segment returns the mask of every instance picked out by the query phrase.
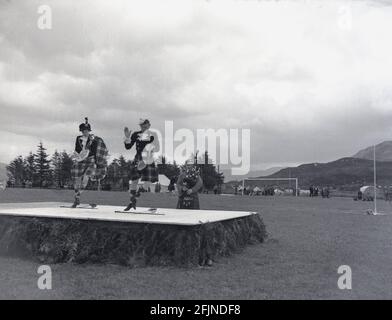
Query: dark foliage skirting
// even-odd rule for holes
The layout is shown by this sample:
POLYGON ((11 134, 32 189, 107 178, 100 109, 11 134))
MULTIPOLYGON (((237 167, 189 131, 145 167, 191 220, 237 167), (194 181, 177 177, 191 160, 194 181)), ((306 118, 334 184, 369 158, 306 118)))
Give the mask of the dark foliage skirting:
POLYGON ((263 242, 267 236, 266 229, 261 217, 257 214, 251 216, 214 223, 203 224, 196 226, 183 226, 148 224, 108 222, 65 219, 33 218, 9 216, 0 216, 0 254, 5 255, 36 259, 44 263, 62 263, 66 262, 85 263, 108 263, 119 264, 134 267, 140 266, 165 265, 187 266, 199 264, 209 258, 215 260, 220 256, 227 256, 250 244, 263 242))

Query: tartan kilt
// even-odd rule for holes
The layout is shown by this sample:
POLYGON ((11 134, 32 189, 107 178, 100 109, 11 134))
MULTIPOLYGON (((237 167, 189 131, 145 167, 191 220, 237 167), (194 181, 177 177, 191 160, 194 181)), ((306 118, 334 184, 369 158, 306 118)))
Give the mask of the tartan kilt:
POLYGON ((90 157, 80 162, 75 162, 71 171, 72 176, 74 180, 75 180, 84 176, 87 176, 92 177, 96 175, 97 170, 97 166, 95 162, 95 158, 94 157, 90 157))
POLYGON ((133 181, 141 179, 142 182, 149 182, 153 183, 158 182, 158 170, 154 163, 150 164, 147 164, 145 168, 141 171, 137 170, 137 166, 136 165, 132 165, 130 166, 129 179, 133 181))

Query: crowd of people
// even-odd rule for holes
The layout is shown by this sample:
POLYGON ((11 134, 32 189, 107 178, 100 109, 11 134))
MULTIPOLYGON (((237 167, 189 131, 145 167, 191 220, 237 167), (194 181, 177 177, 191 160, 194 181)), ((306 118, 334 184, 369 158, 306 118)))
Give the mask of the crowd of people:
MULTIPOLYGON (((257 186, 248 186, 234 185, 233 190, 235 195, 261 196, 290 195, 295 195, 296 191, 295 188, 281 188, 277 186, 265 186, 261 187, 257 186)), ((310 186, 308 190, 297 190, 297 195, 302 196, 316 197, 320 196, 323 198, 330 198, 330 191, 329 187, 310 186)))
POLYGON ((328 187, 325 187, 321 188, 317 186, 310 186, 309 189, 309 197, 318 197, 319 195, 323 198, 329 198, 330 196, 330 191, 328 187))
POLYGON ((236 195, 241 194, 239 195, 260 196, 264 196, 285 195, 295 195, 295 190, 293 189, 283 189, 283 190, 273 186, 260 187, 256 186, 255 187, 249 186, 243 186, 245 187, 235 185, 234 187, 233 185, 234 194, 236 195))

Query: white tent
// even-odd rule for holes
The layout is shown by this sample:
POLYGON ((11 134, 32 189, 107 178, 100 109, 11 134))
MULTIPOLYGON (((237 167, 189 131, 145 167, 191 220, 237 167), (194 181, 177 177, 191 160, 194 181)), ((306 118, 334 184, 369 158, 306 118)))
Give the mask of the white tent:
POLYGON ((300 191, 299 189, 299 195, 302 196, 310 196, 310 190, 305 190, 301 189, 300 191))
POLYGON ((284 194, 284 191, 281 190, 277 188, 274 189, 274 194, 279 196, 284 194))
POLYGON ((160 173, 158 177, 161 188, 160 192, 168 192, 168 187, 170 183, 170 179, 168 179, 166 175, 161 174, 160 173))
POLYGON ((168 187, 170 183, 170 179, 166 177, 168 176, 161 174, 159 174, 159 182, 161 185, 162 186, 168 187))
MULTIPOLYGON (((362 193, 362 199, 365 200, 373 200, 375 192, 374 191, 374 186, 364 186, 360 188, 360 192, 362 193)), ((377 198, 379 198, 383 197, 383 193, 381 189, 377 188, 376 194, 377 192, 377 198)))

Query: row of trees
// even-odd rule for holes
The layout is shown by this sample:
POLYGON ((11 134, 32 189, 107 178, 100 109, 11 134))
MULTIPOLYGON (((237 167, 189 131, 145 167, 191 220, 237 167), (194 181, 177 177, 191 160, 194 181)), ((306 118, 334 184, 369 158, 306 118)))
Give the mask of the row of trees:
MULTIPOLYGON (((73 165, 73 161, 70 154, 65 151, 60 152, 56 151, 51 157, 47 152, 47 149, 40 142, 35 153, 30 152, 27 157, 19 156, 9 163, 7 167, 9 182, 9 186, 24 187, 61 188, 67 188, 72 186, 72 181, 71 170, 73 165)), ((101 183, 103 188, 109 190, 123 190, 128 188, 129 178, 129 168, 131 164, 131 160, 127 160, 122 156, 118 157, 109 164, 106 178, 101 183)), ((216 168, 208 158, 208 154, 204 152, 203 157, 195 158, 195 162, 199 167, 204 183, 205 189, 211 190, 216 186, 220 186, 224 179, 223 174, 218 172, 216 168)), ((170 179, 175 180, 178 176, 180 172, 180 166, 175 162, 170 164, 163 155, 159 162, 158 167, 159 173, 165 175, 170 179)))
POLYGON ((63 187, 72 184, 71 170, 72 168, 73 162, 70 155, 65 151, 61 152, 55 151, 51 158, 41 142, 38 146, 36 153, 30 152, 28 156, 25 157, 19 156, 10 162, 7 168, 9 183, 14 186, 39 187, 63 187))

